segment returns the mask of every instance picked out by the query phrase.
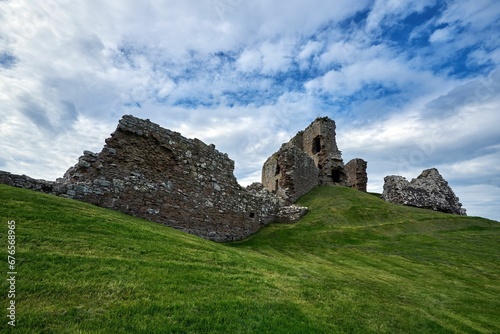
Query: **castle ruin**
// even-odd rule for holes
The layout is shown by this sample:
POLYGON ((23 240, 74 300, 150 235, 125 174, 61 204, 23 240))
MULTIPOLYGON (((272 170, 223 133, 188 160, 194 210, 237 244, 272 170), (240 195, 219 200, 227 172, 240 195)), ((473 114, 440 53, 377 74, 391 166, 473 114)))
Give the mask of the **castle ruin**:
POLYGON ((367 163, 361 159, 354 159, 344 165, 341 153, 336 144, 336 126, 334 121, 326 116, 315 120, 304 130, 297 133, 289 142, 282 145, 280 150, 267 159, 262 170, 262 183, 266 189, 291 203, 318 185, 339 185, 351 187, 366 192, 367 178, 367 163))
POLYGON ((366 190, 366 164, 361 158, 344 166, 335 139, 335 122, 328 118, 318 118, 308 127, 296 135, 265 163, 263 169, 263 184, 254 184, 246 188, 240 187, 234 175, 234 163, 227 155, 216 150, 215 145, 208 145, 197 139, 189 139, 149 121, 126 115, 120 120, 116 130, 111 136, 100 153, 85 151, 76 165, 68 169, 63 177, 55 181, 36 180, 24 175, 18 175, 0 171, 0 183, 79 200, 153 221, 217 242, 239 240, 247 237, 271 222, 295 222, 307 212, 307 208, 289 205, 319 184, 352 186, 362 190, 366 190))

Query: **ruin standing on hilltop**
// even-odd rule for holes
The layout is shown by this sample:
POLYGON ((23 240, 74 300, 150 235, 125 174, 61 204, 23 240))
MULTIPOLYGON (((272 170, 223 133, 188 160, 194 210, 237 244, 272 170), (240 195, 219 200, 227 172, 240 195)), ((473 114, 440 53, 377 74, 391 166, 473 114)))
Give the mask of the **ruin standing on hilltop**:
POLYGON ((0 183, 33 190, 82 201, 153 221, 214 241, 221 242, 244 239, 271 222, 295 222, 307 212, 307 208, 289 205, 317 185, 345 185, 366 191, 366 161, 355 159, 344 165, 335 140, 335 122, 328 118, 318 118, 305 130, 300 132, 267 160, 263 169, 263 184, 253 184, 245 189, 239 185, 233 173, 234 163, 227 155, 216 150, 215 145, 208 145, 197 139, 189 139, 176 132, 165 129, 152 122, 127 115, 120 120, 115 132, 106 140, 106 144, 100 153, 85 151, 76 165, 68 169, 63 177, 55 181, 36 180, 24 175, 18 175, 0 171, 0 183))
POLYGON ((275 153, 264 163, 262 171, 262 183, 267 190, 292 203, 318 185, 339 185, 351 187, 366 192, 367 180, 367 162, 362 159, 354 159, 344 165, 341 153, 337 146, 336 139, 336 126, 334 121, 326 116, 315 120, 304 130, 299 132, 289 142, 282 145, 279 151, 275 153))

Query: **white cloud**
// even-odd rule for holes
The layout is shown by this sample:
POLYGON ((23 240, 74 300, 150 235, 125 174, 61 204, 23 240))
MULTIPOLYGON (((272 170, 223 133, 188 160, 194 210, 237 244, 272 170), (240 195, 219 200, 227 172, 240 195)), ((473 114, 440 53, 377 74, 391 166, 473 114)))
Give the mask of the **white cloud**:
POLYGON ((498 16, 500 15, 500 4, 494 0, 477 0, 472 2, 462 1, 451 2, 448 7, 437 22, 438 23, 453 24, 463 26, 470 26, 471 29, 477 31, 486 28, 493 23, 498 20, 498 16))
POLYGON ((367 30, 371 30, 378 29, 383 24, 391 25, 396 24, 399 19, 405 17, 414 12, 420 12, 427 7, 435 4, 435 0, 420 1, 402 0, 376 0, 371 11, 367 19, 366 26, 367 30))
MULTIPOLYGON (((371 152, 388 156, 394 155, 394 152, 402 149, 411 151, 415 150, 426 155, 443 154, 447 151, 452 150, 460 151, 463 143, 474 144, 480 147, 484 144, 485 139, 489 138, 493 142, 498 139, 497 125, 500 121, 500 115, 497 111, 500 104, 500 98, 494 93, 500 89, 497 85, 498 74, 494 73, 488 80, 481 79, 457 87, 431 101, 423 100, 418 104, 410 104, 383 121, 360 128, 354 128, 339 138, 350 149, 365 147, 367 153, 371 152), (490 87, 491 91, 486 88, 484 92, 477 89, 482 87, 490 87)), ((469 159, 472 152, 464 151, 460 154, 462 159, 469 159)))
POLYGON ((291 53, 292 46, 285 42, 275 44, 267 43, 267 42, 262 45, 261 49, 263 64, 263 72, 268 73, 284 71, 288 69, 290 65, 292 56, 291 53))
POLYGON ((467 180, 471 175, 475 176, 476 180, 470 180, 470 183, 474 184, 480 181, 488 183, 493 183, 500 188, 500 165, 498 165, 498 161, 500 161, 500 145, 492 145, 494 146, 482 148, 487 152, 492 152, 492 153, 483 155, 467 160, 463 160, 446 166, 446 168, 454 178, 467 180))
POLYGON ((298 59, 302 59, 300 60, 306 59, 319 53, 323 46, 322 43, 315 41, 308 41, 307 44, 302 47, 299 54, 298 55, 298 59))
POLYGON ((292 59, 292 53, 293 45, 284 41, 277 43, 264 42, 258 49, 252 49, 243 51, 236 62, 238 69, 243 72, 255 72, 253 71, 261 72, 265 74, 276 72, 286 71, 289 67, 292 59))
POLYGON ((270 39, 280 36, 285 36, 307 35, 315 32, 318 26, 332 21, 337 22, 347 18, 368 6, 370 2, 366 0, 353 2, 348 0, 330 1, 317 0, 303 1, 296 0, 284 2, 276 1, 257 0, 251 2, 241 1, 225 18, 239 26, 240 32, 244 32, 246 37, 251 40, 255 37, 262 39, 270 39))
POLYGON ((350 43, 342 42, 335 42, 329 46, 327 51, 320 55, 320 64, 324 67, 330 64, 346 64, 352 61, 351 57, 355 56, 358 50, 355 46, 350 43))
POLYGON ((240 71, 245 72, 259 71, 263 65, 263 57, 261 52, 257 50, 245 50, 240 56, 237 62, 237 66, 240 71))
POLYGON ((491 51, 487 51, 483 49, 479 49, 470 53, 468 57, 468 64, 473 65, 485 65, 491 62, 492 63, 496 65, 500 64, 500 50, 496 49, 495 49, 491 51))
POLYGON ((437 57, 432 60, 438 62, 447 59, 452 64, 461 61, 456 59, 461 53, 466 52, 471 48, 476 50, 485 48, 488 50, 496 50, 500 39, 497 33, 499 25, 498 18, 500 14, 500 3, 493 0, 482 0, 473 2, 461 1, 456 1, 448 3, 443 13, 412 33, 413 37, 424 36, 429 33, 429 42, 433 43, 431 51, 429 48, 424 48, 424 52, 433 52, 437 57))
POLYGON ((300 64, 300 69, 304 70, 310 67, 310 62, 315 60, 315 59, 319 54, 323 47, 323 44, 317 41, 308 41, 305 45, 300 48, 300 51, 297 56, 297 60, 300 64), (312 60, 310 59, 313 58, 312 60))
POLYGON ((449 28, 444 28, 435 30, 431 35, 429 38, 429 42, 434 43, 446 42, 452 39, 454 39, 454 33, 453 29, 449 28))
POLYGON ((103 145, 103 140, 115 129, 116 124, 101 121, 79 115, 74 124, 68 124, 64 132, 58 133, 48 133, 42 130, 23 115, 16 114, 5 118, 0 125, 3 138, 9 138, 2 143, 2 155, 4 159, 2 169, 18 174, 25 174, 35 178, 40 178, 52 180, 62 176, 67 169, 76 164, 78 158, 84 150, 100 151, 103 145))
POLYGON ((163 98, 167 97, 170 93, 174 91, 176 87, 176 85, 171 79, 167 78, 162 82, 157 82, 156 87, 155 87, 158 93, 157 94, 158 98, 163 98))
MULTIPOLYGON (((405 62, 396 58, 387 58, 381 55, 370 57, 364 57, 363 53, 370 55, 374 54, 372 48, 368 49, 359 49, 357 58, 351 63, 345 65, 337 70, 331 70, 321 77, 316 78, 306 83, 305 87, 313 92, 317 90, 340 96, 354 94, 365 86, 372 84, 382 84, 388 88, 406 90, 411 89, 413 94, 421 94, 430 91, 440 86, 446 85, 442 79, 427 71, 417 70, 413 69, 405 62)), ((346 59, 354 59, 350 57, 346 59)))

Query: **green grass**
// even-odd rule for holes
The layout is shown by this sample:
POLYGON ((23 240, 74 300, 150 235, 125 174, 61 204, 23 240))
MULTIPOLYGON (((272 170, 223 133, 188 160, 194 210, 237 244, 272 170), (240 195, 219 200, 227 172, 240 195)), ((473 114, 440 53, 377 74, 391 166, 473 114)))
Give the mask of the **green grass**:
POLYGON ((8 285, 4 279, 0 284, 0 332, 35 333, 500 333, 500 223, 476 217, 463 217, 389 204, 372 195, 341 187, 319 187, 300 199, 299 203, 310 207, 310 211, 298 224, 272 224, 245 241, 228 244, 217 244, 153 223, 87 204, 0 185, 0 244, 3 260, 0 270, 7 277, 7 220, 16 220, 17 262, 16 302, 17 325, 14 329, 7 325, 8 285))

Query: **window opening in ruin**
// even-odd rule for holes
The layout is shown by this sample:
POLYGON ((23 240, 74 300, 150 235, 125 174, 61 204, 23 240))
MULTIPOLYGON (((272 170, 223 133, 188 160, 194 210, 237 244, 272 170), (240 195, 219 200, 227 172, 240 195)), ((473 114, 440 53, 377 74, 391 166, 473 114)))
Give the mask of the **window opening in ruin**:
POLYGON ((251 219, 255 218, 255 213, 254 212, 250 212, 249 214, 249 218, 253 218, 251 219))
POLYGON ((334 169, 332 169, 332 175, 331 173, 332 181, 335 183, 340 183, 341 175, 341 174, 340 170, 334 169))
POLYGON ((320 136, 316 136, 313 141, 312 153, 313 152, 315 154, 321 151, 321 140, 320 136))
POLYGON ((281 170, 280 171, 280 167, 277 163, 276 167, 275 174, 276 175, 280 174, 281 170))
POLYGON ((275 180, 275 191, 277 191, 279 187, 279 181, 277 180, 275 180))

